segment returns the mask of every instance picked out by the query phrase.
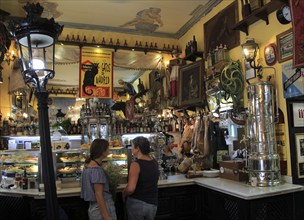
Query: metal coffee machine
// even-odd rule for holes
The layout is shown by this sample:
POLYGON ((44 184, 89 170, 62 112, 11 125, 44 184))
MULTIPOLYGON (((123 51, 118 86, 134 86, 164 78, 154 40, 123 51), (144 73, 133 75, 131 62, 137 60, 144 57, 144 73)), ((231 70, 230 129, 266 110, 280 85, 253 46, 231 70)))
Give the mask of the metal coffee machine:
POLYGON ((249 112, 247 120, 247 126, 249 138, 249 145, 248 166, 249 180, 252 185, 261 186, 274 186, 280 184, 281 180, 280 167, 280 159, 277 150, 275 135, 275 120, 276 118, 274 109, 275 103, 275 93, 276 91, 273 85, 269 82, 259 81, 259 82, 249 85, 247 89, 248 91, 248 110, 249 112))

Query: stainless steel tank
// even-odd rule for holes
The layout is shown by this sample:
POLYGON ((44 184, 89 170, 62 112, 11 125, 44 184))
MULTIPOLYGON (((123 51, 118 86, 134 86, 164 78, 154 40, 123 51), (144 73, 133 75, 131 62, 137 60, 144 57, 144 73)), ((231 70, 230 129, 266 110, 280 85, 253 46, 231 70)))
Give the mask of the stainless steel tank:
POLYGON ((256 181, 256 186, 272 186, 280 184, 281 180, 280 167, 280 159, 277 150, 275 135, 275 113, 274 109, 275 103, 275 87, 269 82, 260 81, 248 86, 248 110, 249 112, 247 120, 250 148, 248 158, 248 165, 249 181, 256 181))

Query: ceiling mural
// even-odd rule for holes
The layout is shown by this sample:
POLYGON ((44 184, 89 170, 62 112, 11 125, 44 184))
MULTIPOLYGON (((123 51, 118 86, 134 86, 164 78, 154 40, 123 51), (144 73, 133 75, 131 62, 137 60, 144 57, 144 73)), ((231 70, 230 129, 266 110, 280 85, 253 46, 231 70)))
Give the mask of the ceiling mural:
POLYGON ((142 10, 138 12, 137 13, 135 18, 120 26, 122 27, 135 26, 136 29, 142 31, 146 31, 153 32, 157 30, 158 28, 163 26, 163 23, 161 19, 161 13, 160 15, 161 9, 159 8, 150 7, 150 8, 142 10))
POLYGON ((91 30, 97 30, 111 32, 131 34, 159 37, 172 38, 177 39, 184 35, 189 29, 203 17, 209 13, 218 4, 223 0, 168 0, 164 1, 158 0, 85 0, 87 1, 76 0, 0 0, 0 8, 9 13, 11 17, 25 17, 25 13, 22 7, 26 2, 35 3, 39 2, 44 8, 43 16, 48 18, 53 17, 59 23, 67 28, 71 28, 91 30))

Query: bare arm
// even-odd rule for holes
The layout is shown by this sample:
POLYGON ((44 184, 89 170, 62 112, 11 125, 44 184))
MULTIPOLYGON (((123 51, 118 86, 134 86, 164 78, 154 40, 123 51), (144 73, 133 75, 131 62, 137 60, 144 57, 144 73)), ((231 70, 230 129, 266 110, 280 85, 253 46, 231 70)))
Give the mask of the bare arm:
POLYGON ((102 184, 94 184, 94 188, 95 192, 96 200, 98 204, 101 215, 104 220, 110 220, 112 219, 108 211, 105 200, 103 195, 103 191, 104 185, 102 184))
POLYGON ((123 192, 124 197, 128 196, 129 195, 133 194, 136 188, 137 183, 139 175, 140 169, 139 164, 136 162, 132 162, 130 166, 128 181, 128 183, 126 187, 123 192))

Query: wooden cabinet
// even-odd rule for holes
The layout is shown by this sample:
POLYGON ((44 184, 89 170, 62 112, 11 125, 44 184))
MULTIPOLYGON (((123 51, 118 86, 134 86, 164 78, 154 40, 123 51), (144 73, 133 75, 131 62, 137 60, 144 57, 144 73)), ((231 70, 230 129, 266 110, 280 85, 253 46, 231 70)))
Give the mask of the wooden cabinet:
POLYGON ((184 220, 189 219, 193 220, 197 219, 197 220, 201 219, 200 210, 201 210, 200 203, 201 205, 200 198, 200 193, 201 187, 194 185, 192 186, 185 186, 165 188, 160 188, 159 191, 158 209, 157 211, 156 220, 170 220, 170 219, 174 220, 179 219, 179 220, 183 219, 184 220))
POLYGON ((293 199, 296 194, 292 193, 288 194, 257 199, 250 200, 246 200, 242 199, 205 188, 202 188, 202 204, 202 219, 215 220, 235 219, 250 220, 254 220, 258 219, 269 220, 273 219, 277 220, 296 219, 301 219, 299 218, 294 218, 293 209, 294 208, 293 199))

